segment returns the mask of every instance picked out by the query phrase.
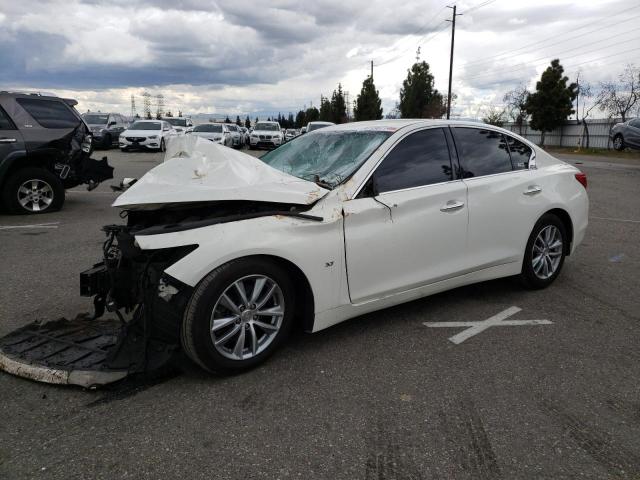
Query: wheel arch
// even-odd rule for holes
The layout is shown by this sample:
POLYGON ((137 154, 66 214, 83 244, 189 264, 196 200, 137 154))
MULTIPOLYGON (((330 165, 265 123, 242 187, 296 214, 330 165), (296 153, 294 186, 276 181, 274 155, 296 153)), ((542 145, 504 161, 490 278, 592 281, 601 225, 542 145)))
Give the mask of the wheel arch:
POLYGON ((561 208, 554 208, 547 211, 542 215, 550 214, 554 215, 559 218, 565 227, 567 233, 569 237, 569 241, 564 247, 566 257, 569 256, 571 251, 571 245, 573 241, 574 236, 574 232, 573 223, 571 217, 567 211, 561 208))
POLYGON ((296 324, 302 327, 304 331, 309 332, 313 331, 313 327, 315 314, 315 303, 313 291, 311 284, 307 276, 300 267, 290 260, 283 257, 271 254, 254 254, 250 255, 240 256, 227 260, 214 268, 218 268, 222 265, 239 260, 256 259, 267 260, 285 269, 292 278, 296 296, 295 309, 296 324))

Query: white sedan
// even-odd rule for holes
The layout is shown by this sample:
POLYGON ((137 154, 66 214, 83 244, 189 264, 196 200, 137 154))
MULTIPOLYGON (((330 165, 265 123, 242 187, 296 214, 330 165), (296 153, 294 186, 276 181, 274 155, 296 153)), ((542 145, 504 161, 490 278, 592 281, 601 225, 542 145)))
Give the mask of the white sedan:
POLYGON ((194 362, 213 372, 239 372, 262 362, 282 344, 295 323, 312 333, 356 316, 460 286, 501 277, 517 276, 527 288, 547 288, 559 275, 566 257, 572 254, 583 239, 587 227, 588 203, 586 175, 509 131, 483 124, 436 120, 388 120, 331 126, 298 137, 258 159, 198 138, 183 135, 171 143, 165 162, 149 172, 116 200, 114 206, 128 210, 128 225, 117 235, 122 261, 112 262, 123 294, 111 288, 111 308, 133 309, 153 300, 153 320, 148 327, 174 336, 194 362), (148 278, 157 280, 140 281, 142 265, 148 278), (136 285, 145 285, 146 290, 134 295, 136 285))
POLYGON ((163 120, 137 120, 119 135, 119 146, 122 151, 127 151, 131 149, 148 149, 157 150, 164 152, 168 143, 170 138, 174 137, 178 134, 171 124, 163 120))
POLYGON ((224 146, 229 146, 232 142, 231 134, 228 128, 225 124, 217 123, 209 123, 195 126, 191 132, 187 132, 189 135, 206 139, 224 146))

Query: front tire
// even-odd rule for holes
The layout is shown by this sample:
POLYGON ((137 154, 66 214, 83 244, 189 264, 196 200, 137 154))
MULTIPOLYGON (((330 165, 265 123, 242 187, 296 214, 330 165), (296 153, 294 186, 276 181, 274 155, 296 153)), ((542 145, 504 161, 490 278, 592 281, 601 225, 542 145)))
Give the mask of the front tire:
POLYGON ((549 213, 542 216, 535 225, 527 243, 520 278, 525 287, 531 289, 540 289, 548 287, 558 276, 562 268, 569 243, 565 225, 557 216, 549 213))
POLYGON ((620 151, 624 150, 625 146, 623 137, 620 133, 614 137, 613 146, 615 150, 620 151))
POLYGON ((185 352, 192 360, 210 372, 225 374, 237 373, 252 368, 265 361, 285 340, 293 326, 295 305, 294 287, 286 271, 273 261, 256 258, 247 258, 232 261, 217 268, 204 278, 196 288, 185 312, 181 332, 181 342, 185 352))
POLYGON ((11 175, 6 183, 2 193, 3 203, 11 213, 20 214, 38 214, 47 213, 59 210, 63 206, 65 198, 65 189, 59 178, 49 171, 43 168, 32 167, 19 170, 11 175))
POLYGON ((164 152, 166 151, 166 147, 164 138, 162 138, 161 141, 159 149, 160 152, 164 152))

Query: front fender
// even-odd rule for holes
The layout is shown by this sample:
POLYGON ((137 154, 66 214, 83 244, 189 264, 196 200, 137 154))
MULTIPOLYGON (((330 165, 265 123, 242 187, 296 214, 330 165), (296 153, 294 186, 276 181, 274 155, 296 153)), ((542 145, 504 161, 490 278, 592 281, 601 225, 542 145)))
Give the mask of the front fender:
POLYGON ((266 255, 286 260, 297 266, 307 278, 312 289, 316 313, 339 305, 341 291, 346 289, 344 271, 344 248, 342 224, 342 216, 335 215, 330 219, 320 222, 276 215, 214 225, 186 231, 155 235, 138 235, 135 239, 142 250, 155 249, 197 244, 198 248, 165 270, 167 274, 194 288, 212 270, 232 260, 254 255, 266 255))

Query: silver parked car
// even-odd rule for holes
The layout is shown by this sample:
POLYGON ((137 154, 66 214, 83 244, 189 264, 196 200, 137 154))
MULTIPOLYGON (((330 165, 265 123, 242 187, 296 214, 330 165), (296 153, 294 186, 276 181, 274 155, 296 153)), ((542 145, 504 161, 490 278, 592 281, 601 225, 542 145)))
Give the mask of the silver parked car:
POLYGON ((618 123, 611 128, 610 137, 613 143, 614 149, 620 151, 627 147, 632 148, 640 149, 640 117, 623 123, 618 123))
POLYGON ((229 131, 231 136, 231 141, 230 146, 234 148, 242 148, 243 144, 243 136, 241 131, 237 124, 230 123, 229 124, 225 124, 229 131))

